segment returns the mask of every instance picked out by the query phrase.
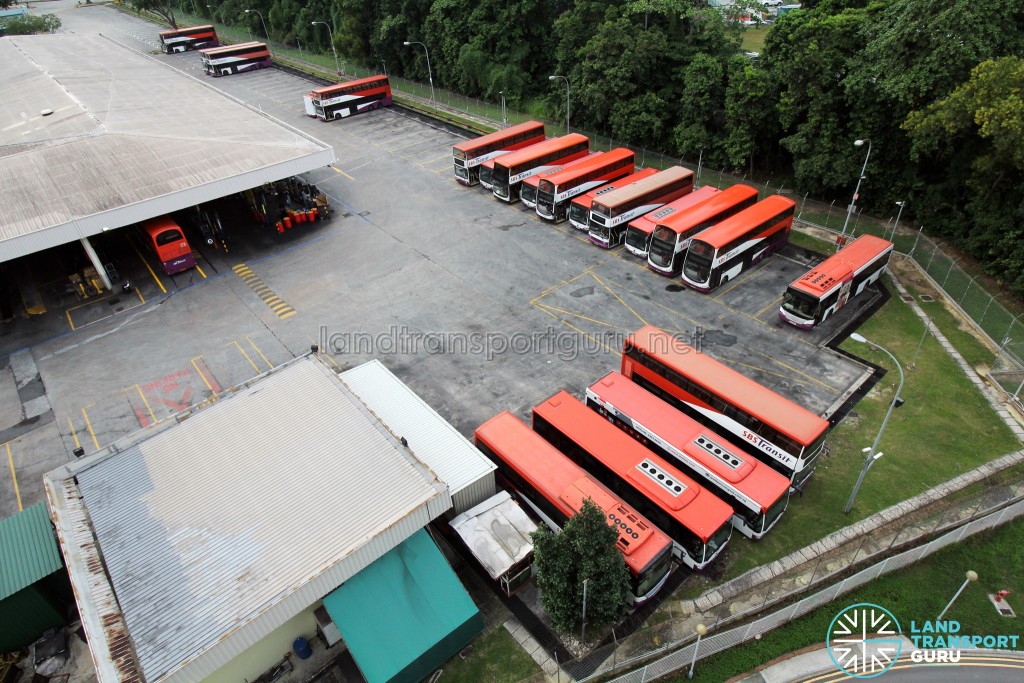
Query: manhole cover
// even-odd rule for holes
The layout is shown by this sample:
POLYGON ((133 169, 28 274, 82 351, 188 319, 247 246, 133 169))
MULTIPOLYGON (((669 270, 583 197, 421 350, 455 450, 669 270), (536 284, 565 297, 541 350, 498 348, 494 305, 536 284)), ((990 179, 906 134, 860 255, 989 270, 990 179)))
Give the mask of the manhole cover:
POLYGON ((930 303, 935 301, 934 297, 931 296, 931 295, 923 294, 919 297, 922 302, 925 302, 930 303))
POLYGON ((913 296, 907 295, 901 295, 901 298, 904 303, 913 303, 915 300, 913 296))

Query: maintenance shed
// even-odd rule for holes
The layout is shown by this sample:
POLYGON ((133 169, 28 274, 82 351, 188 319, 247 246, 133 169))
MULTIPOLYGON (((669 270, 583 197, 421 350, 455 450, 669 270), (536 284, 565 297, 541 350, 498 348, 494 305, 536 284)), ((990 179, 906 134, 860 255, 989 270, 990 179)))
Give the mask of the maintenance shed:
POLYGON ((296 636, 314 633, 323 598, 450 509, 452 500, 444 483, 383 427, 332 371, 314 356, 304 356, 222 395, 217 402, 160 422, 94 454, 47 473, 44 485, 100 683, 254 680, 274 666, 296 636))
POLYGON ((537 526, 511 497, 507 491, 503 491, 451 520, 450 525, 492 579, 498 582, 508 596, 531 578, 534 548, 532 534, 537 530, 537 526))
POLYGON ((379 360, 373 360, 341 373, 341 378, 349 387, 392 432, 398 439, 404 439, 417 457, 430 467, 450 489, 453 505, 452 514, 460 514, 495 494, 494 473, 496 466, 410 388, 395 376, 379 360))

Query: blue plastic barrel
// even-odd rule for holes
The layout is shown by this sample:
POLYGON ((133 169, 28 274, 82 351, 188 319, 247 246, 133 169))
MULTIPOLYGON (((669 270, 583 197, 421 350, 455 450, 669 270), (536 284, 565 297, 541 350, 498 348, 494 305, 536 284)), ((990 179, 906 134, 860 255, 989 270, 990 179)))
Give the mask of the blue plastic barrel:
POLYGON ((293 642, 293 649, 298 657, 303 660, 308 659, 312 654, 310 643, 305 637, 300 636, 293 642))

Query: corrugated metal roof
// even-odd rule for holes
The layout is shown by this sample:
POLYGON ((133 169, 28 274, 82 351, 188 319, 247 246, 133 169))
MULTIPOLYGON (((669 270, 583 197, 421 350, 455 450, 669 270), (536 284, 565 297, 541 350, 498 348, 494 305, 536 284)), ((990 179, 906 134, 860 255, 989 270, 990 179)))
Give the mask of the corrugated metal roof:
MULTIPOLYGON (((145 681, 200 680, 215 662, 223 663, 290 618, 399 543, 451 504, 446 486, 397 442, 327 368, 315 359, 305 357, 171 426, 156 424, 155 434, 134 441, 119 453, 103 452, 46 475, 50 504, 74 509, 75 502, 57 489, 77 477, 80 504, 86 511, 145 681), (402 538, 391 533, 402 528, 402 538)), ((88 531, 75 528, 71 509, 61 527, 62 545, 89 546, 88 531)), ((85 570, 68 562, 82 611, 79 574, 85 570)))
POLYGON ((196 204, 289 175, 320 168, 334 161, 332 148, 230 98, 206 84, 156 60, 97 35, 10 36, 0 42, 0 156, 0 261, 196 204), (54 112, 42 117, 44 108, 54 112))
POLYGON ((450 524, 492 578, 496 580, 533 551, 531 535, 538 527, 511 498, 507 491, 502 491, 486 501, 452 519, 450 524))
POLYGON ((63 568, 62 561, 45 504, 38 503, 12 516, 0 520, 0 601, 63 568))
POLYGON ((397 437, 406 439, 411 450, 447 484, 453 496, 463 489, 494 471, 497 467, 414 392, 376 359, 342 373, 340 377, 367 406, 397 437))

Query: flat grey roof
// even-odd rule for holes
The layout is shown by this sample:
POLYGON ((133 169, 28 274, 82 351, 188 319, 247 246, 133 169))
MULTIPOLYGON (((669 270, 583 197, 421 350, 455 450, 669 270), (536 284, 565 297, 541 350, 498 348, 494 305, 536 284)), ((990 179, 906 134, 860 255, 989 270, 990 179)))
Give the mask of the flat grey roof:
POLYGON ((330 370, 314 357, 305 357, 272 372, 181 419, 165 420, 111 448, 48 473, 45 486, 100 681, 195 681, 206 677, 452 507, 447 486, 388 432, 330 370))
POLYGON ((209 85, 152 58, 99 35, 54 34, 0 38, 0 200, 0 262, 220 197, 288 176, 326 166, 335 160, 333 148, 225 95, 209 85))

